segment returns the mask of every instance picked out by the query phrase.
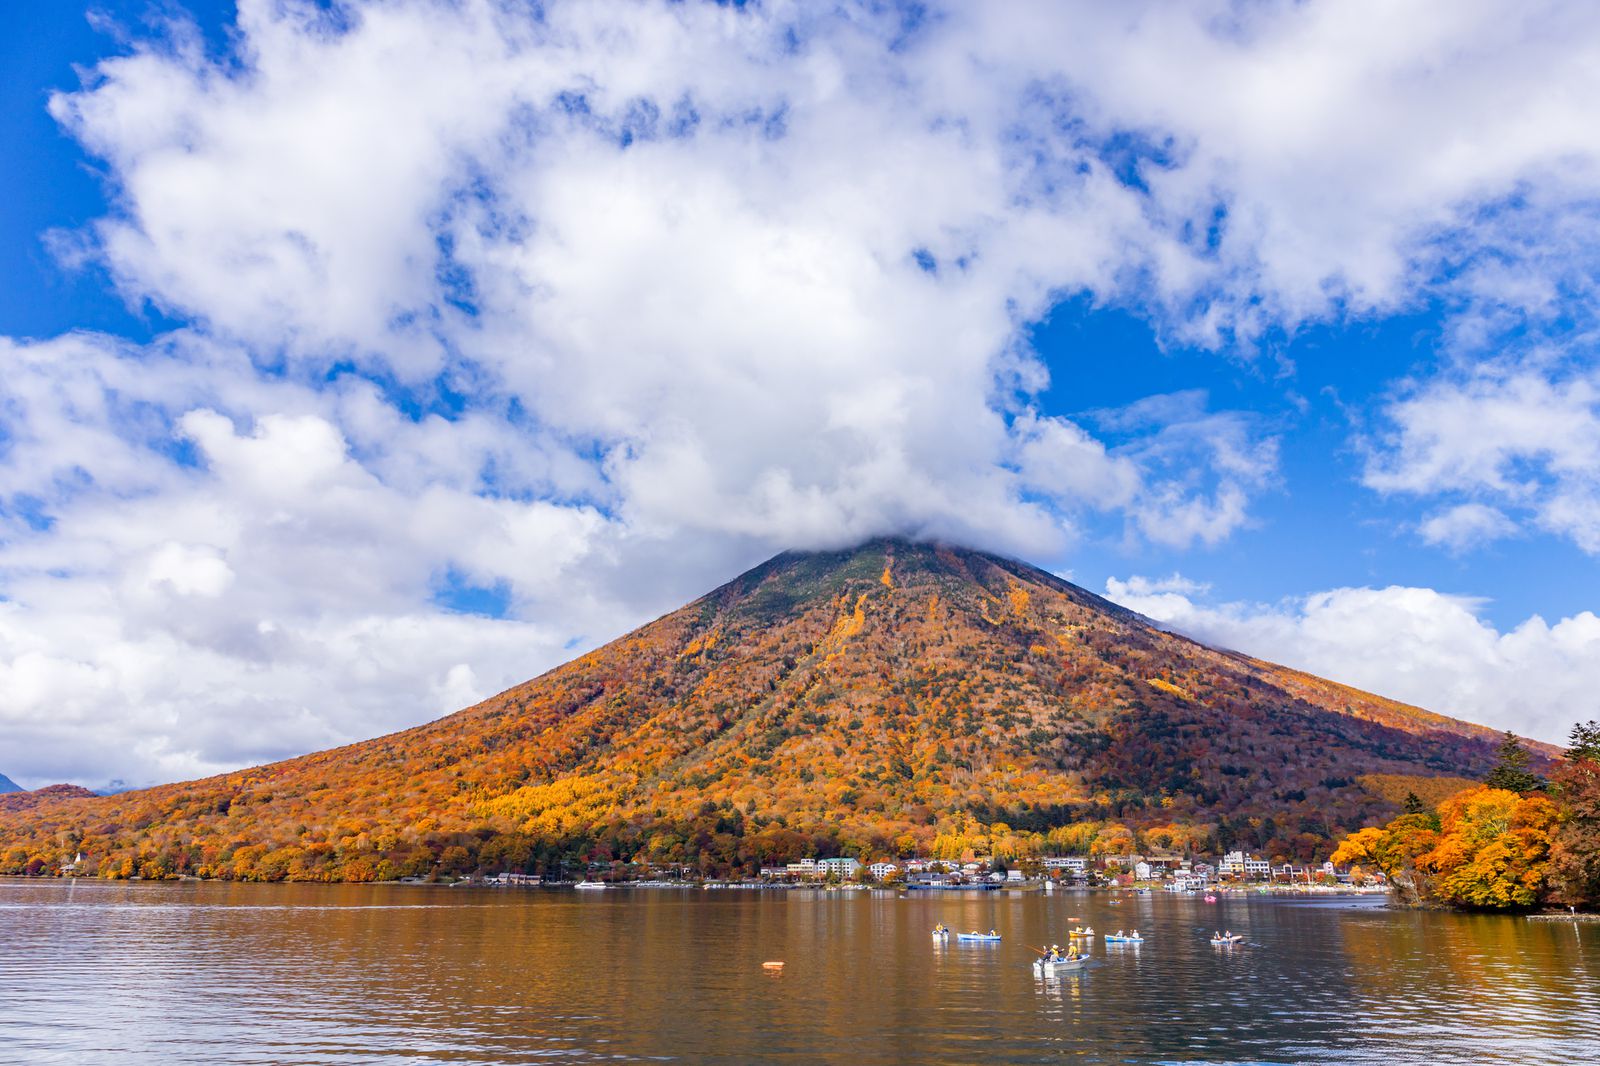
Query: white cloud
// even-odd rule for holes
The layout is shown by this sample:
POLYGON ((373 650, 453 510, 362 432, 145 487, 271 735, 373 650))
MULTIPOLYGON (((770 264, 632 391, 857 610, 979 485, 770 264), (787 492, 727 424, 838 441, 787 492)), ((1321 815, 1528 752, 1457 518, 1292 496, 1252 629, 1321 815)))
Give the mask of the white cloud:
POLYGON ((1419 527, 1419 532, 1425 542, 1446 547, 1456 552, 1461 552, 1517 533, 1517 525, 1498 509, 1477 503, 1464 503, 1449 508, 1428 517, 1419 527))
MULTIPOLYGON (((116 210, 57 246, 103 263, 122 292, 192 324, 146 350, 81 336, 0 347, 0 670, 0 717, 36 756, 12 775, 174 776, 404 725, 553 663, 571 645, 614 633, 779 546, 836 544, 886 530, 935 533, 1038 557, 1056 553, 1091 515, 1120 517, 1133 542, 1216 545, 1251 520, 1251 502, 1278 482, 1272 428, 1186 392, 1068 420, 1040 403, 1048 377, 1021 332, 1064 293, 1138 304, 1164 335, 1211 343, 1445 294, 1468 324, 1547 313, 1594 262, 1593 241, 1545 241, 1585 220, 1595 189, 1598 13, 1582 5, 1459 3, 962 4, 912 14, 867 6, 548 3, 537 16, 491 0, 352 2, 340 28, 314 3, 241 0, 235 53, 218 62, 183 32, 100 64, 81 91, 55 97, 51 111, 105 166, 116 210), (433 601, 449 580, 508 590, 511 619, 463 618, 433 601), (367 686, 331 702, 329 677, 367 686)), ((1541 496, 1491 459, 1401 433, 1385 492, 1444 480, 1577 538, 1600 526, 1593 492, 1552 443, 1534 450, 1558 488, 1541 496)))
MULTIPOLYGON (((1600 388, 1592 377, 1521 365, 1510 368, 1486 364, 1468 377, 1436 379, 1390 405, 1386 412, 1393 429, 1371 454, 1364 476, 1365 483, 1381 492, 1422 496, 1470 494, 1528 514, 1536 525, 1573 541, 1586 552, 1600 554, 1600 388)), ((1426 522, 1422 528, 1425 539, 1458 547, 1510 532, 1510 518, 1487 504, 1472 501, 1426 522)))
MULTIPOLYGON (((0 713, 13 770, 34 785, 64 776, 142 781, 187 776, 368 736, 447 712, 560 662, 573 638, 615 632, 641 613, 667 606, 657 588, 631 599, 605 551, 611 524, 587 505, 486 497, 477 479, 436 475, 420 486, 390 484, 357 458, 339 426, 351 395, 262 379, 246 362, 195 338, 176 338, 164 352, 140 351, 88 336, 30 345, 1 344, 5 500, 36 499, 49 521, 0 510, 0 713), (503 581, 527 621, 462 616, 432 601, 435 588, 448 573, 489 585, 503 581)), ((375 468, 428 468, 433 433, 390 433, 375 468)), ((504 426, 493 439, 467 426, 456 444, 464 452, 478 436, 477 463, 515 446, 504 426)), ((357 423, 370 413, 367 393, 356 390, 357 423)))
POLYGON ((1339 588, 1274 605, 1240 604, 1206 605, 1187 589, 1134 578, 1107 581, 1106 596, 1171 628, 1211 644, 1287 665, 1457 718, 1557 743, 1562 742, 1573 722, 1588 716, 1600 677, 1600 618, 1588 610, 1550 625, 1536 615, 1503 633, 1478 616, 1479 601, 1422 588, 1339 588))

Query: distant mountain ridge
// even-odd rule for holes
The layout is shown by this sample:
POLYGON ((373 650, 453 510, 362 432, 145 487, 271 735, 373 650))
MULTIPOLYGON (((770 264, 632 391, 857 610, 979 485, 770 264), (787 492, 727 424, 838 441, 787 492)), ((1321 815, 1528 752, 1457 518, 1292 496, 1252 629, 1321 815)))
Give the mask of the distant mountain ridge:
POLYGON ((745 869, 810 854, 1115 852, 1146 846, 1207 850, 1240 845, 1299 860, 1322 856, 1344 832, 1392 813, 1395 782, 1411 777, 1480 777, 1492 763, 1499 733, 1167 633, 1130 611, 1025 563, 947 545, 880 539, 848 551, 783 553, 697 600, 594 651, 469 709, 402 733, 210 779, 98 798, 63 797, 0 814, 0 870, 55 858, 64 840, 104 874, 361 880, 444 871, 547 868, 566 858, 696 864, 706 870, 745 869))
POLYGON ((24 791, 20 786, 16 785, 13 781, 3 774, 0 774, 0 794, 24 791))

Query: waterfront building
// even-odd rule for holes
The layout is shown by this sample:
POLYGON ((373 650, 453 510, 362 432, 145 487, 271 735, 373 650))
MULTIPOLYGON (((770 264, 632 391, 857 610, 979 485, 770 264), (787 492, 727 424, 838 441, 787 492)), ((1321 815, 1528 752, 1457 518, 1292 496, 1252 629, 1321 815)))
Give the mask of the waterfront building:
POLYGON ((1088 869, 1088 859, 1083 856, 1049 856, 1041 859, 1040 863, 1046 870, 1066 872, 1081 875, 1086 874, 1088 869))

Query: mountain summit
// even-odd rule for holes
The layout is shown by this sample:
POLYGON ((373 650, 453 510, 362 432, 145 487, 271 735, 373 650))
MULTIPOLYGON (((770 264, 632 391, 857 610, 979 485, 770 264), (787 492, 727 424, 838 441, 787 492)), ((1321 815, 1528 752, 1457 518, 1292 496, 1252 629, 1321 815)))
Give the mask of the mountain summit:
POLYGON ((567 664, 461 712, 398 734, 210 779, 105 797, 63 799, 0 815, 0 871, 79 849, 102 874, 364 880, 441 869, 534 869, 562 857, 699 863, 704 868, 741 868, 813 854, 959 853, 1243 846, 1302 860, 1321 856, 1342 833, 1393 811, 1396 787, 1427 793, 1431 778, 1481 774, 1493 763, 1497 733, 1164 632, 1135 614, 1039 569, 991 554, 935 544, 880 539, 848 551, 783 553, 692 603, 567 664))

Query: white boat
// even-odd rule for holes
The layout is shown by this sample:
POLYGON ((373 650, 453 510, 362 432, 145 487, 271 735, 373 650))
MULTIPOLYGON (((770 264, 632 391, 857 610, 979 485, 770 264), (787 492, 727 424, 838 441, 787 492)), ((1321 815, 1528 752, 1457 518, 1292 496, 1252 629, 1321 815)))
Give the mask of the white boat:
POLYGON ((1002 937, 998 934, 986 934, 975 932, 965 932, 956 934, 958 941, 969 942, 977 942, 996 943, 1001 941, 1002 937))
POLYGON ((1071 958, 1064 957, 1055 959, 1041 958, 1034 960, 1033 965, 1035 972, 1041 974, 1061 971, 1061 970, 1081 968, 1091 961, 1090 957, 1086 955, 1071 958))
POLYGON ((1230 946, 1245 940, 1244 936, 1239 934, 1234 934, 1230 936, 1216 937, 1211 938, 1210 942, 1214 945, 1225 946, 1230 946))
POLYGON ((937 940, 948 940, 951 932, 947 929, 936 929, 932 931, 932 937, 937 940))
POLYGON ((1121 943, 1142 944, 1143 940, 1142 936, 1123 936, 1112 934, 1108 934, 1103 938, 1106 943, 1121 943))
POLYGON ((574 888, 578 890, 604 890, 609 887, 606 883, 593 881, 584 880, 575 884, 574 888))

